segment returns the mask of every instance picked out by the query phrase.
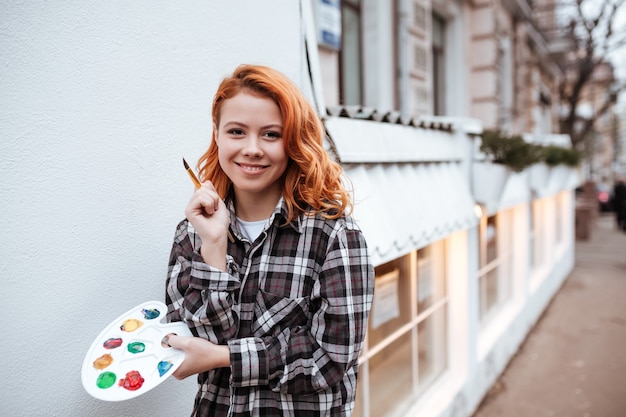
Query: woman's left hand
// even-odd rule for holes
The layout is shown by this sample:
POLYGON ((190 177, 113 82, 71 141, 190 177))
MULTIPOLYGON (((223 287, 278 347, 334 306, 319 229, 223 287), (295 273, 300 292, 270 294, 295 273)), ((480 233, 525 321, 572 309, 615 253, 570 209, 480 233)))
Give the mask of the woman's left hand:
POLYGON ((205 339, 197 337, 189 337, 174 335, 169 335, 167 343, 173 348, 179 349, 185 351, 185 358, 182 364, 173 374, 175 378, 181 380, 191 375, 208 371, 217 368, 230 366, 230 354, 229 347, 225 345, 219 345, 212 343, 205 339))

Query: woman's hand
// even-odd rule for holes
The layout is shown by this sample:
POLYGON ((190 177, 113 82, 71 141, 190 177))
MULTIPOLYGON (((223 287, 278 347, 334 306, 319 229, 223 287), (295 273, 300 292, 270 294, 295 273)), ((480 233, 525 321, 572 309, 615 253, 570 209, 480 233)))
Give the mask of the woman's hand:
POLYGON ((230 223, 228 210, 211 182, 207 181, 202 184, 194 193, 185 210, 185 215, 194 228, 201 240, 202 244, 200 252, 205 262, 221 270, 225 270, 226 266, 226 258, 227 238, 228 228, 230 223))
POLYGON ((230 352, 228 346, 222 345, 217 345, 199 337, 191 337, 172 335, 168 335, 167 343, 172 347, 185 351, 185 358, 181 365, 173 374, 175 378, 181 380, 191 375, 200 373, 222 367, 230 367, 230 352))

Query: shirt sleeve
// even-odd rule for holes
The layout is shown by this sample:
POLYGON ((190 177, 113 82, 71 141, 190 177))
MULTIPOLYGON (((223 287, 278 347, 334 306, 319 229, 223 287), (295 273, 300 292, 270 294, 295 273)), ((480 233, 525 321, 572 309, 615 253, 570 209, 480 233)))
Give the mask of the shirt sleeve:
POLYGON ((234 292, 238 291, 240 284, 231 258, 227 257, 228 271, 222 271, 206 264, 199 253, 200 245, 199 238, 192 231, 188 221, 184 220, 177 227, 170 255, 168 267, 168 276, 166 282, 166 303, 168 307, 168 321, 184 321, 195 336, 203 337, 214 343, 224 344, 237 333, 238 321, 234 306, 234 292))
POLYGON ((374 269, 368 254, 365 240, 359 228, 349 228, 344 225, 330 237, 324 262, 310 298, 310 305, 315 307, 309 327, 297 326, 284 329, 277 337, 243 338, 230 340, 232 382, 234 386, 268 385, 274 391, 302 395, 322 391, 337 385, 349 369, 356 365, 363 343, 373 296, 374 280, 374 269))

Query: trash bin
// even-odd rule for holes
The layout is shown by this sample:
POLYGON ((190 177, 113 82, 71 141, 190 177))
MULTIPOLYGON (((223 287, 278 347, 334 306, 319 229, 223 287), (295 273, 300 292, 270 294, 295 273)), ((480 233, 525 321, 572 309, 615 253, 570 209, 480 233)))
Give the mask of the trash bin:
POLYGON ((575 235, 577 240, 587 241, 591 239, 592 230, 595 217, 594 206, 593 202, 586 200, 576 201, 575 214, 575 235))

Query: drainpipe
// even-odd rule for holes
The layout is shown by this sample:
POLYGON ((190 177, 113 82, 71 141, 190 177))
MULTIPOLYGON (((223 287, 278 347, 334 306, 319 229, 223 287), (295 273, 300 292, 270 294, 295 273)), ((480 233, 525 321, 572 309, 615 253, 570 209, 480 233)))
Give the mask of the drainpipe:
POLYGON ((321 118, 326 117, 326 107, 323 92, 321 73, 318 52, 316 28, 312 2, 311 0, 300 0, 300 7, 301 34, 303 43, 304 60, 305 72, 307 73, 310 86, 313 103, 321 118))
POLYGON ((409 46, 408 25, 408 21, 410 14, 410 6, 411 0, 397 0, 396 4, 397 8, 397 18, 398 22, 397 29, 398 75, 398 86, 397 94, 400 113, 403 118, 408 118, 410 115, 409 111, 410 107, 409 105, 410 89, 409 76, 410 72, 408 50, 409 46))

